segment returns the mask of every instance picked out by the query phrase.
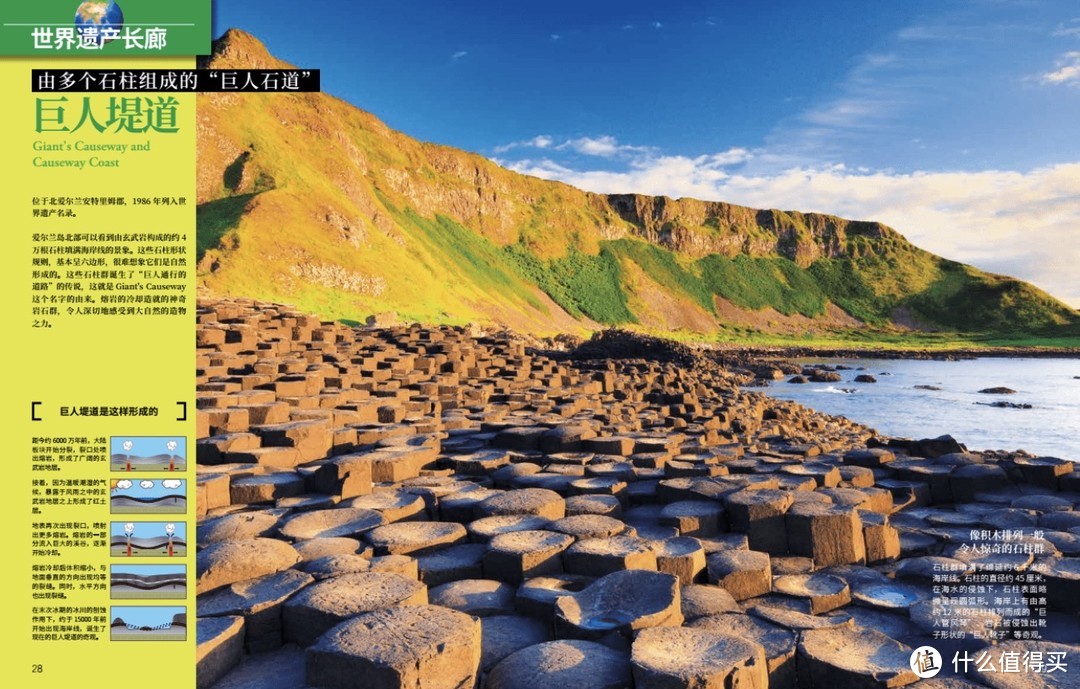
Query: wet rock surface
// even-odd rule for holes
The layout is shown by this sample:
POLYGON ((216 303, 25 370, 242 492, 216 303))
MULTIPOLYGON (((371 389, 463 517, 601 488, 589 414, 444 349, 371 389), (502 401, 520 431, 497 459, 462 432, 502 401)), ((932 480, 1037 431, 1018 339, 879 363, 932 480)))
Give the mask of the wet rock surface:
MULTIPOLYGON (((466 689, 601 687, 893 687, 915 682, 908 656, 923 644, 939 647, 947 667, 925 687, 1072 686, 1080 664, 1074 620, 1080 595, 1080 481, 1073 460, 1012 453, 973 453, 949 436, 919 440, 881 438, 865 427, 739 388, 757 376, 800 372, 625 335, 601 337, 576 353, 548 351, 508 333, 449 327, 351 328, 277 305, 240 300, 200 301, 198 327, 225 335, 201 338, 197 356, 198 686, 392 687, 466 689), (1022 638, 1039 630, 1012 626, 967 601, 935 598, 934 587, 992 576, 1039 576, 1046 601, 1021 603, 1029 618, 1045 606, 1062 642, 1022 638), (952 653, 1066 653, 1069 674, 952 673, 952 653), (981 549, 1008 532, 1010 552, 981 549), (942 606, 962 621, 944 628, 942 606)), ((838 369, 807 369, 802 376, 854 378, 838 369)), ((984 580, 990 598, 1012 595, 984 580)))

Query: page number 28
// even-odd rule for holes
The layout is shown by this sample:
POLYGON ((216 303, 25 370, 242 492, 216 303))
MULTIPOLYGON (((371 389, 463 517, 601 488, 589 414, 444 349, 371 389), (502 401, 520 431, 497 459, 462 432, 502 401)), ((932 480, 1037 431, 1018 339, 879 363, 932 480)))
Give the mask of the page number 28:
POLYGON ((31 664, 31 673, 36 674, 43 673, 43 665, 39 663, 31 664))

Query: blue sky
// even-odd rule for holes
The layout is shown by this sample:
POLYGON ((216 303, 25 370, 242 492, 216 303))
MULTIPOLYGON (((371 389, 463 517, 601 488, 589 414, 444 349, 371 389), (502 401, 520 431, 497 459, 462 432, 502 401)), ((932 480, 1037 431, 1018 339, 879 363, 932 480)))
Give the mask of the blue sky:
POLYGON ((144 457, 172 454, 183 457, 186 451, 186 438, 182 436, 111 436, 110 441, 110 454, 126 454, 144 457), (125 449, 123 444, 128 441, 133 445, 129 451, 125 449), (176 443, 175 449, 170 450, 168 446, 172 442, 176 443))
POLYGON ((167 495, 186 495, 186 481, 182 479, 119 479, 112 481, 111 496, 127 496, 137 498, 155 498, 167 495))
POLYGON ((140 626, 155 626, 171 622, 175 615, 187 612, 184 606, 111 606, 110 611, 110 622, 118 617, 123 619, 125 623, 140 626))
POLYGON ((125 536, 125 525, 129 523, 134 524, 133 537, 146 539, 166 536, 165 525, 170 522, 175 526, 174 534, 177 539, 186 540, 186 525, 183 521, 167 522, 157 522, 137 521, 133 520, 129 522, 117 521, 110 523, 110 536, 125 536))
POLYGON ((1079 307, 1080 213, 1080 6, 1073 0, 776 0, 769 2, 698 0, 670 3, 547 0, 503 3, 457 0, 344 3, 327 0, 216 0, 216 31, 239 27, 261 38, 275 55, 295 64, 323 69, 323 87, 415 137, 476 151, 516 170, 603 192, 629 191, 715 199, 756 206, 818 211, 887 222, 927 249, 992 270, 1025 277, 1079 307))
POLYGON ((112 575, 123 574, 128 574, 144 576, 150 576, 162 574, 172 574, 183 575, 186 571, 186 565, 110 565, 110 571, 112 575))

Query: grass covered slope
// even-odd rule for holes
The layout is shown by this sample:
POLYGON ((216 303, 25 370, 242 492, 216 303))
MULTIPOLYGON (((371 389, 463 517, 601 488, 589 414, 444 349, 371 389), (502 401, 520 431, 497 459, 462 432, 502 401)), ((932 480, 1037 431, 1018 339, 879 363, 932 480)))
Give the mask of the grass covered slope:
MULTIPOLYGON (((418 141, 392 130, 370 114, 325 94, 223 94, 199 95, 198 251, 201 284, 221 294, 287 301, 334 318, 360 320, 372 313, 392 311, 409 320, 457 323, 480 321, 538 333, 581 331, 604 325, 634 324, 645 329, 719 333, 736 321, 763 322, 757 329, 768 333, 774 321, 801 330, 823 331, 868 326, 884 330, 900 327, 985 333, 989 336, 1076 333, 1077 313, 1028 284, 952 262, 918 249, 889 227, 818 214, 752 209, 724 203, 634 195, 600 195, 505 170, 482 156, 418 141)), ((217 42, 207 66, 218 68, 282 67, 254 37, 232 30, 217 42)))

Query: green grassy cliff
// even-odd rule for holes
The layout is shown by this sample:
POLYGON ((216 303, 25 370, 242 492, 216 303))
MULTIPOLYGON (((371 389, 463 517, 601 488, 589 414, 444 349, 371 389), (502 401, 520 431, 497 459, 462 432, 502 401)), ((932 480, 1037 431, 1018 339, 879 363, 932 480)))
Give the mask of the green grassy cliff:
MULTIPOLYGON (((747 208, 724 203, 634 195, 601 195, 508 171, 482 156, 419 141, 392 130, 370 114, 326 94, 204 94, 199 96, 198 240, 200 284, 221 294, 287 301, 335 318, 361 320, 371 313, 396 312, 403 319, 433 322, 488 322, 537 333, 580 332, 604 325, 628 325, 659 331, 684 331, 706 337, 735 330, 799 333, 841 332, 854 329, 952 331, 999 337, 1076 336, 1078 313, 1027 283, 949 261, 919 249, 887 226, 817 214, 747 208)), ((208 67, 281 67, 256 39, 234 29, 217 42, 208 67)))

